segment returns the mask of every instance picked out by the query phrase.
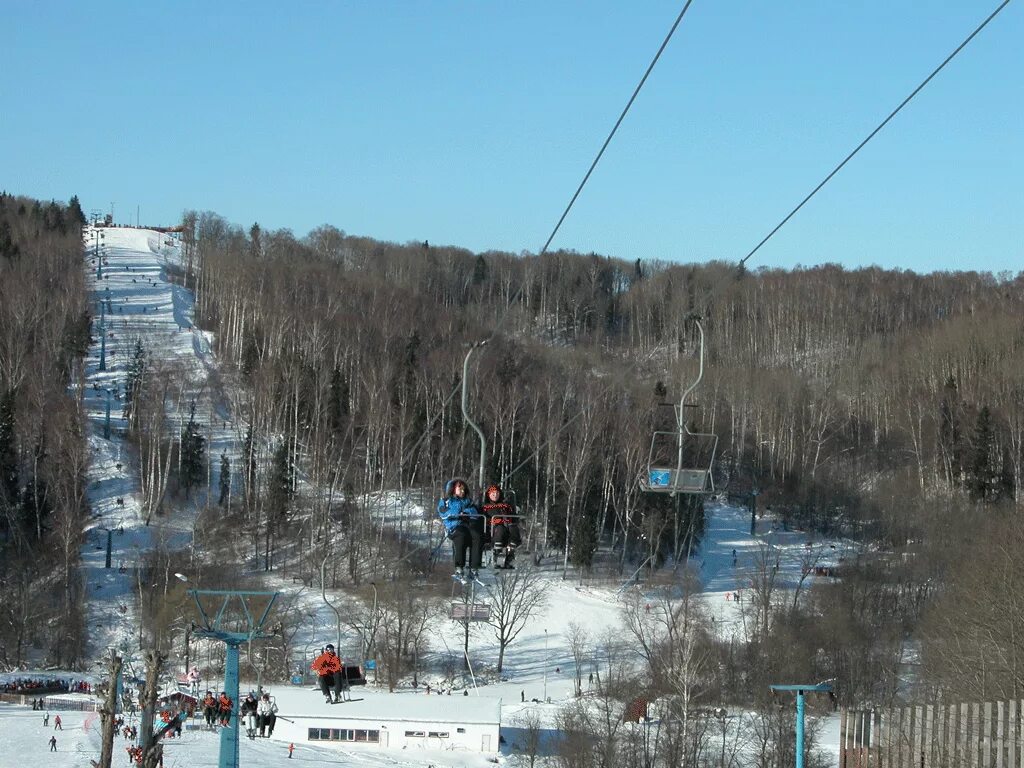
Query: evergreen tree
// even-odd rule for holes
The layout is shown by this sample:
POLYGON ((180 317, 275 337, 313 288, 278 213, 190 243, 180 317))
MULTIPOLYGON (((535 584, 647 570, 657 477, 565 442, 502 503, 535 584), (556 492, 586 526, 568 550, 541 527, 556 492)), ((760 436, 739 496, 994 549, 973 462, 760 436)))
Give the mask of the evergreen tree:
POLYGON ((350 412, 349 401, 350 394, 348 383, 338 366, 335 366, 332 371, 330 387, 330 399, 328 405, 328 414, 330 427, 336 435, 342 432, 347 418, 350 412))
POLYGON ((185 490, 187 499, 189 497, 191 488, 201 483, 203 478, 205 458, 205 437, 201 434, 195 420, 196 406, 194 400, 190 407, 190 418, 181 434, 179 448, 181 452, 181 475, 179 479, 180 484, 185 490))
POLYGON ((230 494, 231 484, 231 477, 230 460, 226 453, 222 453, 220 459, 220 472, 219 487, 220 491, 218 503, 219 506, 224 506, 228 499, 230 494))
POLYGON ((147 366, 146 353, 141 341, 137 337, 134 350, 127 366, 125 388, 123 416, 127 418, 131 416, 134 403, 143 384, 145 372, 147 366))
POLYGON ((243 488, 247 497, 251 496, 256 477, 256 453, 255 438, 252 425, 249 425, 245 437, 243 449, 243 459, 245 468, 245 472, 243 476, 243 488))
POLYGON ((268 494, 267 499, 268 519, 278 525, 287 515, 293 494, 294 469, 289 450, 289 442, 286 437, 277 447, 273 453, 268 484, 268 494))
POLYGON ((475 262, 473 276, 472 278, 473 284, 479 286, 487 280, 488 274, 488 266, 483 256, 484 255, 478 255, 475 262))
POLYGON ((969 493, 974 500, 985 502, 997 500, 999 496, 1001 471, 999 459, 996 448, 994 431, 989 406, 984 406, 978 414, 973 437, 971 465, 967 481, 969 493))
MULTIPOLYGON (((16 447, 15 400, 14 391, 9 389, 0 398, 0 510, 12 509, 18 501, 19 472, 16 447)), ((3 520, 9 519, 9 515, 3 514, 3 520)))
POLYGON ((69 220, 81 226, 86 224, 87 220, 85 215, 80 205, 77 195, 71 197, 68 206, 68 212, 69 220))
POLYGON ((957 384, 954 377, 950 376, 945 383, 943 397, 940 406, 940 432, 939 436, 940 454, 947 481, 952 488, 960 485, 963 467, 963 449, 960 422, 960 405, 957 384))

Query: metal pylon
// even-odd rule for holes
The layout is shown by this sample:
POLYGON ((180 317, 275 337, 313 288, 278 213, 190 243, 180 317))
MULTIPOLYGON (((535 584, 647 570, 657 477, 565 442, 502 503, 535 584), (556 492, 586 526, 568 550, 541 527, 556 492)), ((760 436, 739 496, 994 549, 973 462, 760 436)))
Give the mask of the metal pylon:
POLYGON ((218 768, 238 768, 239 734, 238 714, 239 698, 239 646, 254 639, 266 638, 274 634, 263 632, 263 626, 280 592, 255 592, 231 590, 188 590, 196 604, 202 623, 193 630, 192 636, 220 640, 226 644, 225 673, 225 691, 232 701, 232 710, 228 726, 221 729, 218 768), (245 631, 231 631, 225 628, 225 612, 236 599, 244 618, 232 617, 231 621, 244 624, 245 631), (270 598, 264 611, 258 617, 250 611, 248 602, 249 598, 264 598, 270 598), (201 597, 221 598, 219 609, 211 616, 202 604, 201 597))

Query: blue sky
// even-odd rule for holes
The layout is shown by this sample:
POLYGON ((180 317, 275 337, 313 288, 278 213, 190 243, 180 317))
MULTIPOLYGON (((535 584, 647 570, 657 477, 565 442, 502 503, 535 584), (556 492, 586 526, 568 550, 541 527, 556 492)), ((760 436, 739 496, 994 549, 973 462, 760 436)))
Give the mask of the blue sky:
MULTIPOLYGON (((186 209, 214 210, 236 224, 290 229, 300 236, 326 222, 354 234, 401 242, 423 239, 480 250, 537 251, 543 243, 679 10, 681 2, 363 2, 69 3, 4 3, 4 73, 0 80, 0 189, 48 199, 78 194, 86 210, 114 208, 117 220, 170 224, 186 209)), ((990 2, 696 0, 551 247, 686 262, 740 259, 998 4, 990 2)), ((840 263, 923 270, 1024 270, 1024 6, 1012 2, 920 95, 747 264, 750 268, 840 263)))

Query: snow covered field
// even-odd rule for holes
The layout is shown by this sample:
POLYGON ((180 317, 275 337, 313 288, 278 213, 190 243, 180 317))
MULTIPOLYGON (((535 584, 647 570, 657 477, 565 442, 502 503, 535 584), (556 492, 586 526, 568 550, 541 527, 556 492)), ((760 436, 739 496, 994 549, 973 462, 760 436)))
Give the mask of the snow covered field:
MULTIPOLYGON (((96 263, 87 264, 98 302, 104 302, 106 345, 104 370, 100 370, 100 343, 93 344, 87 363, 84 398, 91 421, 90 501, 94 511, 82 553, 83 572, 89 586, 87 612, 92 645, 97 657, 108 647, 138 648, 138 597, 153 585, 141 584, 136 566, 144 552, 160 543, 172 549, 188 549, 199 508, 195 501, 146 524, 140 499, 139 469, 121 437, 123 396, 128 360, 138 338, 150 354, 185 371, 185 386, 169 404, 172 423, 187 417, 189 400, 195 399, 204 423, 210 424, 208 455, 237 457, 241 434, 220 391, 209 336, 192 326, 193 295, 168 280, 166 269, 180 258, 176 239, 150 230, 105 228, 102 246, 102 274, 97 278, 96 263), (103 438, 107 400, 111 403, 111 439, 103 438), (112 569, 104 568, 108 530, 112 547, 112 569)), ((471 694, 501 700, 504 744, 500 753, 486 754, 462 752, 297 745, 293 761, 326 765, 471 767, 508 762, 521 746, 522 733, 515 725, 528 711, 538 714, 550 737, 558 710, 573 697, 573 659, 569 645, 570 625, 581 626, 593 641, 612 631, 627 639, 621 624, 622 599, 629 589, 583 587, 560 579, 560 570, 546 573, 548 602, 508 649, 502 679, 482 686, 471 694)), ((694 559, 694 570, 704 588, 702 598, 722 637, 743 636, 744 594, 757 570, 774 568, 782 589, 794 590, 809 566, 833 566, 852 552, 843 542, 821 541, 800 532, 784 531, 767 517, 759 521, 756 535, 751 536, 748 511, 722 503, 710 503, 703 546, 694 559)), ((64 731, 57 731, 57 753, 47 752, 54 725, 42 727, 42 713, 16 705, 0 704, 0 768, 40 764, 45 760, 51 767, 86 766, 99 754, 99 725, 96 713, 62 712, 64 731)), ((315 644, 334 640, 335 615, 323 605, 316 590, 297 588, 281 584, 282 599, 301 602, 308 622, 297 637, 315 644)), ((165 766, 216 766, 218 737, 206 731, 186 730, 182 739, 167 742, 165 766)), ((241 765, 261 768, 287 761, 287 743, 275 738, 241 742, 241 765)), ((431 630, 433 652, 425 658, 426 665, 457 653, 462 644, 462 626, 452 621, 439 621, 431 630)), ((386 523, 417 539, 427 536, 420 508, 383 502, 386 523)), ((470 640, 470 656, 483 668, 496 664, 498 648, 491 628, 475 627, 470 640)), ((821 744, 836 755, 836 722, 829 721, 821 744)), ((397 713, 409 696, 426 695, 409 687, 391 696, 397 713)), ((114 765, 127 766, 126 742, 117 738, 114 765)), ((87 246, 94 242, 92 230, 86 230, 87 246)), ((434 697, 440 709, 447 697, 434 697)))

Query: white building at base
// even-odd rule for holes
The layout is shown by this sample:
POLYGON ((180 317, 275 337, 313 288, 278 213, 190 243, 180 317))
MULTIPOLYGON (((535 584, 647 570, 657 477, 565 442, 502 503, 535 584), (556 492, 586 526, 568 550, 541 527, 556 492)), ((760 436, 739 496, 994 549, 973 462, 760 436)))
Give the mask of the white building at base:
POLYGON ((305 686, 293 688, 282 686, 271 691, 279 710, 273 738, 294 743, 327 747, 333 744, 346 747, 364 746, 368 749, 398 749, 461 750, 496 754, 499 748, 501 699, 475 696, 425 694, 423 690, 390 694, 358 687, 352 689, 352 701, 329 705, 322 694, 305 686))

